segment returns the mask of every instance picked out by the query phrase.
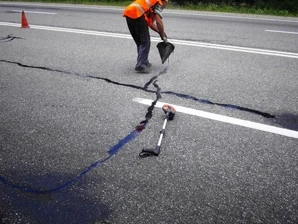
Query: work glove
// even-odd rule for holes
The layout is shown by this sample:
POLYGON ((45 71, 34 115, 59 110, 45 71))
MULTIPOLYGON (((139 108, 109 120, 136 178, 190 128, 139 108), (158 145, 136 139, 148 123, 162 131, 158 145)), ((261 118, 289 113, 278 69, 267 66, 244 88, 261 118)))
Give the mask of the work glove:
POLYGON ((167 43, 167 37, 165 36, 161 39, 163 39, 164 43, 167 43))

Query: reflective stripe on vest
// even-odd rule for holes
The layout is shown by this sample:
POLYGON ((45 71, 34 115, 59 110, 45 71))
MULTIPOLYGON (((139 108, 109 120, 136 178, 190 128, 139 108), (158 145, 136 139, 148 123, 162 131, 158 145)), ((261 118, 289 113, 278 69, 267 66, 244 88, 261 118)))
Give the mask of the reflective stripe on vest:
MULTIPOLYGON (((139 9, 142 14, 146 13, 145 12, 141 5, 139 3, 138 4, 136 0, 135 2, 131 4, 131 6, 135 6, 139 9)), ((147 5, 148 9, 152 7, 151 6, 150 0, 145 0, 145 1, 147 5)))
POLYGON ((130 6, 134 6, 138 8, 140 10, 141 14, 144 14, 145 12, 141 6, 137 3, 133 3, 131 4, 130 5, 130 6))
POLYGON ((151 6, 150 0, 146 0, 146 3, 148 7, 148 9, 151 8, 152 4, 151 6))

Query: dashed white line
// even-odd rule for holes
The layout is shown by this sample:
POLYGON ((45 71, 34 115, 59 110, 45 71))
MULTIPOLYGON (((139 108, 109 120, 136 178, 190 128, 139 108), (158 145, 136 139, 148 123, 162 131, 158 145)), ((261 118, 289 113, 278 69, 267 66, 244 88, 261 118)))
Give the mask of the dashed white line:
MULTIPOLYGON (((262 131, 270 133, 272 133, 284 136, 298 139, 298 131, 295 131, 283 128, 276 127, 249 121, 231 117, 221 115, 207 112, 190 108, 180 106, 171 104, 169 103, 171 105, 175 108, 177 112, 179 112, 187 114, 201 117, 209 119, 227 123, 244 127, 262 131)), ((147 105, 151 105, 153 101, 148 99, 136 98, 134 98, 133 101, 139 103, 147 105)), ((155 106, 161 108, 165 103, 161 102, 157 102, 155 106)))
MULTIPOLYGON (((34 14, 43 14, 54 15, 58 13, 44 12, 36 11, 32 11, 22 10, 26 13, 27 13, 31 14, 29 13, 34 14)), ((23 11, 20 10, 10 10, 13 12, 17 12, 18 13, 23 11)))
POLYGON ((285 31, 273 30, 264 30, 267 32, 281 33, 286 34, 296 34, 297 36, 298 32, 285 31))

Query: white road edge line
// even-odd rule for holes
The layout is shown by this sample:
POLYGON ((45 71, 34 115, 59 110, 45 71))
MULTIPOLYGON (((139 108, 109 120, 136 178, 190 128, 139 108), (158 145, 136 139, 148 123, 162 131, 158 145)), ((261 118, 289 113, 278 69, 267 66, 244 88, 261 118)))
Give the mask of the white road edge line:
MULTIPOLYGON (((249 121, 231 117, 221 115, 207 112, 190 108, 180 106, 167 103, 175 108, 177 112, 185 113, 186 114, 193 115, 209 119, 227 123, 236 125, 253 129, 285 136, 298 139, 298 131, 295 131, 283 128, 276 127, 249 121)), ((151 105, 153 101, 148 99, 138 98, 134 98, 133 101, 139 103, 147 105, 151 105)), ((161 108, 165 103, 161 102, 157 102, 155 106, 161 108)))
POLYGON ((271 32, 278 33, 291 34, 296 34, 297 36, 298 32, 283 31, 275 30, 265 30, 265 32, 271 32))
MULTIPOLYGON (((34 14, 43 14, 54 15, 58 13, 45 12, 33 11, 22 10, 26 13, 27 13, 31 14, 29 13, 34 14)), ((11 12, 17 12, 18 13, 23 11, 20 10, 11 10, 11 12)))
MULTIPOLYGON (((169 41, 177 45, 179 45, 199 47, 215 49, 234 51, 241 52, 259 54, 266 55, 283 57, 292 58, 298 59, 298 53, 269 50, 254 48, 239 47, 235 46, 206 43, 203 42, 189 41, 170 39, 169 41)), ((54 31, 63 32, 76 33, 90 35, 104 36, 113 37, 119 38, 132 39, 131 35, 127 34, 115 33, 95 31, 78 29, 64 28, 59 27, 43 26, 33 25, 29 24, 31 29, 47 30, 54 31)), ((7 26, 20 27, 20 24, 16 23, 0 22, 0 26, 7 26)), ((151 40, 155 42, 160 42, 160 38, 152 37, 151 40)))

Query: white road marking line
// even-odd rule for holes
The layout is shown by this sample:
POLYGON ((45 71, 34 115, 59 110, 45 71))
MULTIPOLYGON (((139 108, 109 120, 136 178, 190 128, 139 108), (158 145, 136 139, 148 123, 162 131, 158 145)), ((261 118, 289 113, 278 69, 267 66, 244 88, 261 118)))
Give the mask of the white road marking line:
POLYGON ((33 11, 21 10, 10 10, 13 12, 18 12, 19 13, 23 11, 26 13, 37 14, 43 14, 54 15, 58 13, 44 12, 33 11))
MULTIPOLYGON (((30 25, 30 29, 35 29, 52 31, 65 32, 83 34, 92 35, 103 36, 114 37, 123 38, 127 38, 132 39, 131 35, 125 34, 121 34, 105 32, 96 31, 86 30, 77 29, 67 28, 56 27, 44 26, 33 25, 29 24, 30 25)), ((0 25, 7 26, 20 27, 20 24, 16 23, 2 22, 0 22, 0 25)))
POLYGON ((264 30, 267 32, 273 32, 278 33, 291 34, 296 34, 297 36, 298 32, 282 31, 276 30, 264 30))
MULTIPOLYGON (((253 48, 240 47, 227 45, 212 44, 208 43, 192 41, 188 41, 171 39, 170 41, 175 44, 178 45, 201 47, 215 49, 234 51, 241 52, 259 54, 266 55, 283 57, 292 58, 298 59, 298 53, 268 50, 253 48)), ((91 35, 103 36, 121 38, 132 39, 131 35, 129 34, 114 33, 95 31, 78 29, 64 28, 57 27, 43 26, 33 25, 29 24, 31 29, 48 30, 52 31, 65 32, 82 34, 91 35)), ((4 22, 0 22, 0 25, 7 26, 20 26, 19 24, 15 23, 4 22)), ((155 42, 159 42, 161 38, 151 37, 151 41, 155 42)))
POLYGON ((1 22, 0 21, 0 25, 5 26, 19 27, 20 27, 21 24, 17 23, 1 22))
MULTIPOLYGON (((236 125, 253 129, 285 136, 298 139, 298 131, 295 131, 283 128, 276 127, 249 121, 231 117, 221 115, 207 112, 190 108, 180 106, 167 103, 172 106, 176 109, 177 112, 185 113, 186 114, 193 115, 209 119, 227 123, 236 125)), ((153 101, 148 99, 138 98, 134 98, 133 101, 139 103, 147 105, 151 105, 153 101)), ((157 102, 156 107, 162 108, 162 107, 165 103, 161 102, 157 102)))
POLYGON ((290 52, 278 51, 262 49, 254 48, 241 47, 226 45, 213 44, 201 42, 187 41, 170 39, 169 41, 173 43, 173 44, 177 44, 189 46, 193 46, 200 47, 217 49, 233 51, 241 52, 258 54, 276 56, 293 58, 298 58, 298 53, 290 52))

